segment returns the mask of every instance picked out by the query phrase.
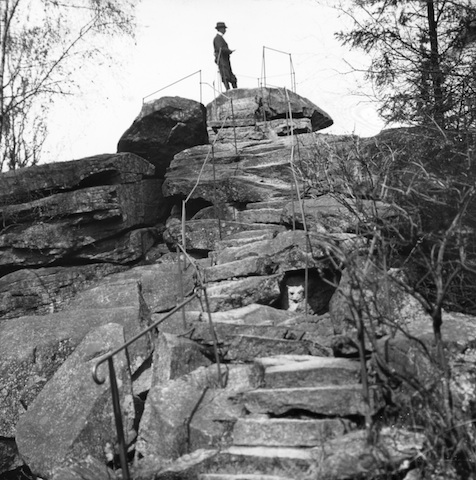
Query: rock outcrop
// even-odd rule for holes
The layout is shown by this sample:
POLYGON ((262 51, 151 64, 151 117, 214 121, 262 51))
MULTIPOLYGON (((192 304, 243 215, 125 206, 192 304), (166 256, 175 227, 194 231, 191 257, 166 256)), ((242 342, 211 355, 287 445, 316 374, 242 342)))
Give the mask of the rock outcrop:
POLYGON ((0 213, 3 220, 0 232, 0 275, 22 268, 50 266, 56 264, 80 264, 86 262, 127 264, 139 260, 154 243, 157 237, 155 226, 168 211, 161 190, 161 181, 153 177, 154 170, 149 162, 133 154, 125 153, 97 156, 75 161, 41 165, 5 173, 0 176, 0 213))
MULTIPOLYGON (((172 96, 145 105, 135 122, 119 141, 120 153, 26 169, 0 175, 0 208, 4 220, 0 232, 0 474, 22 467, 48 480, 121 478, 108 382, 95 385, 90 370, 101 357, 148 327, 150 331, 116 357, 131 477, 143 480, 181 478, 200 480, 259 478, 272 480, 317 478, 350 479, 409 468, 425 447, 424 434, 390 425, 379 429, 378 443, 370 443, 366 426, 373 415, 383 418, 389 391, 383 394, 374 378, 386 378, 380 360, 385 356, 387 368, 424 379, 439 372, 425 369, 429 357, 421 342, 431 346, 431 320, 397 284, 389 295, 387 271, 367 269, 360 288, 346 270, 345 258, 371 258, 366 233, 376 217, 397 223, 398 215, 379 195, 378 177, 368 176, 354 150, 358 139, 314 133, 332 124, 332 118, 308 100, 282 89, 235 89, 205 106, 172 96), (387 314, 363 352, 352 310, 359 301, 368 300, 387 314), (354 175, 356 188, 349 196, 345 175, 354 175), (174 310, 183 300, 189 301, 183 310, 174 310), (370 360, 361 364, 358 350, 370 360)), ((469 316, 450 317, 443 330, 455 375, 454 388, 463 412, 474 402, 475 374, 459 365, 473 358, 476 320, 469 316)), ((372 309, 361 320, 369 323, 372 309)), ((99 373, 107 377, 106 364, 99 373)))
POLYGON ((155 168, 155 173, 159 178, 163 178, 166 169, 175 154, 189 147, 208 143, 208 138, 205 107, 198 102, 180 97, 163 97, 154 101, 144 103, 140 113, 133 123, 123 134, 118 143, 118 152, 130 152, 136 154, 149 161, 155 168))
POLYGON ((291 91, 285 89, 264 87, 251 89, 237 89, 231 90, 220 96, 207 106, 208 127, 216 134, 220 130, 220 138, 237 139, 242 140, 246 137, 256 140, 262 140, 269 136, 287 136, 292 132, 297 133, 308 133, 326 128, 333 124, 332 118, 325 112, 309 100, 291 91), (223 131, 223 127, 233 127, 233 137, 229 136, 230 132, 228 128, 223 131))
MULTIPOLYGON (((109 323, 89 332, 75 350, 62 365, 30 406, 17 425, 17 442, 20 455, 37 475, 48 478, 54 475, 55 470, 65 465, 69 460, 83 459, 90 455, 95 458, 102 458, 106 452, 111 460, 114 455, 114 447, 116 436, 107 368, 104 364, 98 373, 108 382, 101 385, 83 381, 90 376, 91 370, 98 358, 123 344, 125 340, 122 325, 109 323)), ((127 432, 132 430, 134 416, 131 383, 125 351, 114 359, 120 396, 119 400, 127 432)))
MULTIPOLYGON (((148 326, 150 317, 138 304, 122 307, 96 308, 73 310, 46 315, 23 317, 7 320, 0 324, 0 333, 2 340, 0 347, 0 393, 1 405, 0 436, 8 438, 14 437, 16 425, 19 419, 57 370, 75 349, 89 331, 107 323, 116 323, 124 327, 127 341, 148 326)), ((147 337, 129 349, 131 366, 134 371, 150 356, 152 349, 147 337)))

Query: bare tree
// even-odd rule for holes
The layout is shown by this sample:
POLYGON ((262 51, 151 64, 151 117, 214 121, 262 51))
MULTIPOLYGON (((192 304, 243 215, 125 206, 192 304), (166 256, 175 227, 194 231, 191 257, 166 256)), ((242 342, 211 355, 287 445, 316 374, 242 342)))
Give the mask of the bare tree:
MULTIPOLYGON (((428 435, 431 450, 428 454, 429 466, 434 467, 435 459, 449 458, 458 460, 437 467, 448 473, 456 463, 462 478, 474 469, 476 454, 472 440, 475 433, 472 418, 465 417, 454 400, 454 374, 442 333, 444 309, 475 314, 476 244, 473 237, 476 227, 476 204, 473 165, 467 162, 467 152, 464 144, 454 142, 442 132, 420 128, 402 128, 385 131, 374 139, 350 139, 346 149, 336 144, 323 145, 312 160, 300 166, 300 172, 308 178, 322 179, 322 169, 327 167, 327 188, 357 219, 359 241, 352 250, 333 235, 321 234, 323 243, 347 281, 337 285, 340 302, 336 321, 345 334, 355 339, 362 365, 369 350, 388 380, 382 381, 388 391, 392 382, 403 384, 411 393, 405 397, 411 414, 412 427, 423 429, 428 435), (419 359, 430 368, 421 375, 418 366, 411 372, 395 369, 395 364, 389 364, 379 345, 379 338, 398 331, 418 349, 419 359), (414 337, 406 327, 409 320, 399 315, 403 298, 414 309, 425 311, 433 332, 433 339, 428 342, 414 337), (331 156, 333 160, 332 170, 325 163, 331 156), (373 199, 373 207, 359 201, 373 199), (317 175, 309 175, 313 168, 317 175), (378 208, 383 203, 387 208, 378 208)), ((365 401, 371 406, 371 381, 363 368, 362 379, 365 401)), ((369 441, 373 440, 378 424, 368 415, 367 422, 369 441)), ((326 185, 316 181, 314 188, 322 192, 326 185)))
POLYGON ((134 8, 137 0, 104 1, 92 0, 74 0, 70 2, 62 2, 58 0, 0 0, 0 170, 17 168, 38 163, 41 158, 41 149, 47 133, 47 118, 49 109, 57 97, 73 94, 79 83, 74 79, 84 63, 106 58, 99 41, 101 37, 115 35, 134 35, 134 8))
POLYGON ((475 101, 476 91, 476 49, 469 48, 476 40, 476 7, 471 0, 347 0, 341 3, 342 11, 353 19, 353 28, 349 31, 341 31, 335 35, 342 43, 351 47, 361 49, 370 55, 371 61, 367 74, 379 93, 380 113, 386 121, 407 124, 433 124, 442 129, 467 129, 476 127, 475 101))

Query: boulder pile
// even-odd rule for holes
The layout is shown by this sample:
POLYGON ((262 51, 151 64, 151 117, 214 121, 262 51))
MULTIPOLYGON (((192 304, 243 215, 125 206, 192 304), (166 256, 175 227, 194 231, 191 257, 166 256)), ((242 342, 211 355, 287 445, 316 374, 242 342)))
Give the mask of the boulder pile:
MULTIPOLYGON (((369 251, 364 232, 375 216, 397 220, 396 212, 380 198, 369 196, 375 189, 351 151, 356 138, 315 133, 332 124, 332 119, 312 102, 284 89, 234 89, 205 107, 190 100, 169 97, 147 104, 119 142, 118 153, 24 169, 0 175, 0 377, 0 474, 32 474, 47 480, 95 480, 123 478, 107 363, 98 368, 104 384, 96 385, 90 371, 99 360, 149 327, 156 326, 114 357, 130 479, 260 480, 361 478, 394 469, 412 470, 412 461, 425 450, 423 434, 388 424, 380 429, 378 442, 369 442, 369 420, 385 411, 388 399, 378 387, 373 348, 362 353, 349 305, 355 285, 342 266, 341 257, 369 251), (328 152, 347 152, 346 165, 355 174, 362 196, 349 195, 338 157, 328 152)), ((431 319, 408 295, 397 289, 389 296, 378 270, 374 270, 371 292, 416 338, 431 335, 431 319)), ((418 343, 382 327, 379 346, 394 368, 407 372, 424 358, 418 343)), ((476 318, 448 313, 443 325, 454 357, 467 355, 476 336, 476 318)), ((474 390, 474 378, 463 377, 474 390)))

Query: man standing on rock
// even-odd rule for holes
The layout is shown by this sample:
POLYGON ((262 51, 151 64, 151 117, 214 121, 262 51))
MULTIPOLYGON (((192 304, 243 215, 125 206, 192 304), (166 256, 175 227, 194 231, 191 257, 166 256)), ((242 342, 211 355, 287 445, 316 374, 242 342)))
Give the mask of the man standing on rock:
POLYGON ((225 33, 227 28, 224 22, 217 22, 216 29, 218 32, 213 41, 215 58, 215 63, 218 65, 221 78, 224 85, 227 91, 230 89, 230 83, 233 88, 237 88, 237 80, 231 69, 230 58, 230 54, 235 50, 230 50, 227 43, 224 38, 225 33))

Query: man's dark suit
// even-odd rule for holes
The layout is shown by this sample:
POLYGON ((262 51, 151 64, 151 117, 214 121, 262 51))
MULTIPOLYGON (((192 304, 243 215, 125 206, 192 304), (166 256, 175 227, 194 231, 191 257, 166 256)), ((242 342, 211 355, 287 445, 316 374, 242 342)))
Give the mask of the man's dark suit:
POLYGON ((237 80, 231 69, 230 56, 232 52, 229 48, 227 43, 222 35, 217 34, 213 41, 215 57, 215 63, 217 63, 219 67, 220 75, 227 91, 229 87, 230 82, 233 88, 237 88, 237 80))

